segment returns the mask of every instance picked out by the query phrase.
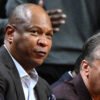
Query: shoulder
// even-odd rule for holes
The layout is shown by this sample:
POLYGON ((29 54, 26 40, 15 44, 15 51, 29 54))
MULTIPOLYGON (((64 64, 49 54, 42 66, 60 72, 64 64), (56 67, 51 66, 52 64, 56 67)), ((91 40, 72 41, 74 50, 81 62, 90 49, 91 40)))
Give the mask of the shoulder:
POLYGON ((40 76, 37 84, 37 86, 43 90, 43 91, 47 91, 48 94, 51 93, 50 85, 42 78, 40 76))
POLYGON ((39 79, 36 87, 38 91, 39 89, 40 91, 39 91, 41 95, 40 94, 41 100, 55 100, 55 96, 53 95, 49 85, 43 78, 39 77, 39 79), (43 91, 41 91, 41 90, 42 90, 43 91), (41 98, 41 96, 42 96, 42 97, 41 98))
POLYGON ((64 81, 58 85, 57 86, 52 88, 53 93, 56 97, 58 99, 71 100, 77 100, 79 99, 75 99, 73 98, 77 98, 77 94, 73 83, 66 81, 64 81))
POLYGON ((69 81, 73 79, 71 75, 70 76, 70 71, 68 71, 64 73, 60 78, 60 79, 51 85, 51 88, 55 87, 61 83, 65 81, 69 81))

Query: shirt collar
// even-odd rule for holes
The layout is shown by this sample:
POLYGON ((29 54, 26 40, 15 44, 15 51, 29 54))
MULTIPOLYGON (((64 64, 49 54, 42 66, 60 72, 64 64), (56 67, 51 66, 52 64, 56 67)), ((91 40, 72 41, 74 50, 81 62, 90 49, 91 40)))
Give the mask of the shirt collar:
POLYGON ((34 68, 33 69, 30 73, 30 75, 26 72, 22 66, 17 62, 19 61, 16 61, 16 60, 11 54, 7 48, 7 47, 4 43, 4 46, 8 52, 12 59, 18 71, 20 78, 24 78, 26 76, 30 77, 32 80, 36 81, 37 84, 38 78, 38 74, 34 68))

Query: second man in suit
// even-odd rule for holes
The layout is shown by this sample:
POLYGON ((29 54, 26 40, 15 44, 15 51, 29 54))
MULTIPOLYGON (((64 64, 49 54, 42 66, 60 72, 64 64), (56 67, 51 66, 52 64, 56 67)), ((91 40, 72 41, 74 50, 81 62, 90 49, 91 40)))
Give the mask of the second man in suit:
POLYGON ((83 48, 82 55, 81 53, 80 60, 80 73, 70 81, 63 81, 54 87, 53 88, 53 92, 55 95, 57 99, 58 100, 100 100, 100 33, 97 34, 88 39, 83 48))

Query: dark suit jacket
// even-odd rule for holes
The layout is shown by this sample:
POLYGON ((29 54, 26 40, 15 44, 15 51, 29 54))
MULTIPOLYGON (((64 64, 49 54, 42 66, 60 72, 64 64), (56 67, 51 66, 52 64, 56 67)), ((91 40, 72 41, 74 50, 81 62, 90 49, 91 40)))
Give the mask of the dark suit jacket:
MULTIPOLYGON (((21 83, 19 75, 14 63, 13 62, 11 58, 8 53, 4 47, 1 47, 0 50, 0 100, 25 100, 24 95, 24 94, 21 83)), ((38 100, 50 100, 47 98, 51 97, 51 92, 48 85, 43 79, 39 77, 39 80, 35 88, 35 89, 37 96, 38 100)), ((54 99, 49 99, 52 100, 54 99)))
POLYGON ((53 88, 65 81, 67 80, 68 81, 72 80, 74 78, 67 72, 69 71, 66 72, 62 75, 58 81, 54 82, 51 86, 51 88, 53 88))
POLYGON ((69 81, 65 81, 58 85, 52 89, 54 94, 55 94, 55 95, 57 99, 58 100, 92 100, 90 95, 82 79, 80 74, 73 79, 74 80, 67 82, 69 81))

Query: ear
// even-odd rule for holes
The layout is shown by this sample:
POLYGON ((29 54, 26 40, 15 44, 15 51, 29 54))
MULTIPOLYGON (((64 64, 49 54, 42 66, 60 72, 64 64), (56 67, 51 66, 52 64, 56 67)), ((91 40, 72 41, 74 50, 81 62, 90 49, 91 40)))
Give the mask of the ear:
POLYGON ((5 36, 6 40, 10 43, 12 43, 14 34, 15 29, 14 28, 12 25, 7 25, 6 29, 5 30, 5 36))
POLYGON ((84 75, 88 77, 89 76, 89 72, 90 66, 88 61, 87 60, 83 60, 81 63, 81 70, 84 74, 84 75))

